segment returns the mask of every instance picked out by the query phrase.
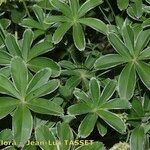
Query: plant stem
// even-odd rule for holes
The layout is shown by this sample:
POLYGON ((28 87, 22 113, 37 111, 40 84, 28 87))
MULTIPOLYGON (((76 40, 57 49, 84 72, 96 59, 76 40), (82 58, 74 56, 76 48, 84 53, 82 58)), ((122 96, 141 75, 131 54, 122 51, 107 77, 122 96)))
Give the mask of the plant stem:
POLYGON ((26 11, 27 14, 30 19, 31 17, 29 11, 26 4, 24 0, 22 2, 26 11))
POLYGON ((111 10, 114 17, 115 20, 115 14, 112 7, 111 6, 109 2, 109 0, 106 0, 107 3, 111 10))

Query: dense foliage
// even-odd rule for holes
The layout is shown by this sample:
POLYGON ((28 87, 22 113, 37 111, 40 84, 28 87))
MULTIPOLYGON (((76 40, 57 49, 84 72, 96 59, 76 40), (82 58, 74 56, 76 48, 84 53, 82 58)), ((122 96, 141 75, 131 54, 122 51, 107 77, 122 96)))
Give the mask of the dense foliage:
POLYGON ((0 149, 11 150, 39 150, 103 150, 107 149, 114 150, 150 150, 150 0, 0 0, 0 120, 0 149))

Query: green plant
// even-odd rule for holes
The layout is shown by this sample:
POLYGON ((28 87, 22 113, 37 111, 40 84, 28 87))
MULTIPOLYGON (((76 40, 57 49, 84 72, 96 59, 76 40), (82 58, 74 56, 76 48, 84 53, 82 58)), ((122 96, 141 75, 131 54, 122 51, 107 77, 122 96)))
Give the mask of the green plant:
POLYGON ((0 3, 0 149, 5 150, 108 150, 150 150, 150 47, 150 13, 149 0, 62 0, 5 0, 1 0, 0 3))

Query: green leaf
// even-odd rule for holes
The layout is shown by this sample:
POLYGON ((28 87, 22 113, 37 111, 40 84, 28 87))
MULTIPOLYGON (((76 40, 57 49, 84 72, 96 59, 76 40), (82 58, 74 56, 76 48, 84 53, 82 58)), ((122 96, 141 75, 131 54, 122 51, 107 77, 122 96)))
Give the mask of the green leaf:
POLYGON ((141 17, 143 12, 142 7, 142 0, 135 0, 135 6, 134 13, 137 18, 140 18, 141 17))
POLYGON ((138 126, 140 127, 135 128, 132 133, 131 135, 130 142, 130 146, 131 150, 144 150, 144 139, 145 137, 144 130, 143 126, 138 126))
POLYGON ((81 123, 78 130, 79 137, 84 138, 88 137, 90 135, 94 128, 97 120, 98 118, 97 114, 93 113, 90 113, 86 115, 86 116, 81 123))
POLYGON ((70 22, 64 22, 66 23, 62 23, 55 31, 53 35, 53 38, 52 39, 54 44, 58 44, 62 39, 63 37, 66 33, 71 27, 72 26, 70 22))
POLYGON ((118 90, 120 91, 118 91, 121 98, 123 99, 130 100, 132 97, 134 93, 136 82, 136 73, 134 65, 132 63, 128 63, 130 64, 127 64, 121 73, 119 77, 118 84, 118 90))
POLYGON ((107 27, 105 23, 98 19, 94 18, 82 18, 78 20, 80 21, 79 22, 92 28, 97 31, 102 33, 105 34, 107 33, 107 27))
POLYGON ((74 92, 75 97, 82 102, 83 102, 87 103, 91 101, 91 100, 85 92, 81 91, 81 90, 76 88, 74 92))
POLYGON ((7 48, 9 52, 12 56, 21 56, 21 52, 20 48, 16 39, 12 34, 8 34, 6 37, 5 42, 7 48))
POLYGON ((3 18, 1 20, 0 18, 0 23, 3 28, 6 29, 10 26, 11 22, 9 19, 3 18))
POLYGON ((65 15, 70 18, 71 12, 71 10, 69 6, 63 2, 62 2, 59 0, 51 0, 50 3, 56 8, 60 11, 65 15))
MULTIPOLYGON (((35 132, 36 140, 39 141, 50 141, 55 142, 56 141, 55 137, 52 132, 51 132, 47 126, 42 126, 38 128, 37 128, 35 132)), ((44 150, 57 150, 57 149, 56 145, 42 144, 41 143, 40 148, 42 148, 44 150)))
POLYGON ((145 28, 150 27, 150 18, 148 18, 142 23, 142 27, 145 28))
POLYGON ((102 143, 98 142, 94 142, 94 143, 87 145, 81 146, 74 150, 105 150, 104 145, 102 143))
POLYGON ((1 131, 0 134, 0 140, 7 141, 11 141, 13 138, 12 131, 9 129, 5 129, 1 131))
POLYGON ((35 58, 28 62, 28 66, 33 72, 37 72, 42 69, 47 67, 51 69, 52 71, 52 77, 56 77, 60 75, 60 69, 61 69, 59 65, 54 61, 51 59, 44 57, 38 57, 36 58, 35 58))
POLYGON ((41 87, 48 82, 49 79, 51 75, 51 69, 50 68, 47 68, 43 69, 37 72, 31 80, 28 86, 27 93, 28 93, 37 89, 41 87))
POLYGON ((9 97, 0 97, 0 119, 4 118, 6 116, 10 113, 16 108, 20 101, 16 99, 9 97))
POLYGON ((90 94, 94 103, 97 104, 98 104, 100 96, 100 83, 99 82, 96 78, 92 77, 89 83, 89 88, 90 94))
POLYGON ((83 4, 80 8, 78 12, 78 16, 80 17, 84 16, 87 12, 91 10, 95 7, 99 5, 104 1, 101 0, 88 0, 84 3, 83 4))
POLYGON ((60 106, 53 102, 42 98, 37 98, 39 99, 34 99, 27 102, 27 106, 33 111, 37 113, 51 115, 58 116, 62 116, 64 112, 63 111, 63 110, 60 106))
POLYGON ((22 55, 25 61, 27 60, 28 54, 30 52, 30 48, 33 40, 33 35, 34 37, 32 30, 29 29, 25 30, 25 31, 23 35, 22 51, 22 55))
POLYGON ((26 93, 26 89, 28 84, 28 73, 27 66, 23 60, 19 57, 14 57, 11 61, 11 72, 13 81, 16 87, 19 91, 21 93, 22 97, 24 97, 26 93))
POLYGON ((92 110, 89 106, 84 103, 77 103, 79 104, 75 104, 73 105, 68 108, 68 114, 71 115, 79 115, 88 113, 92 111, 92 110))
POLYGON ((130 54, 128 49, 117 35, 113 33, 109 33, 108 36, 109 41, 117 52, 124 58, 128 60, 132 59, 131 58, 130 54))
POLYGON ((34 28, 37 29, 44 30, 43 26, 40 26, 42 25, 38 22, 34 20, 29 18, 25 18, 25 20, 24 18, 20 25, 24 27, 34 28))
POLYGON ((97 128, 99 132, 99 133, 101 136, 105 136, 107 133, 107 128, 105 124, 101 124, 100 122, 97 122, 97 128))
POLYGON ((41 41, 33 46, 29 52, 28 57, 28 61, 38 56, 48 52, 52 50, 54 48, 52 43, 49 42, 45 40, 46 41, 41 41))
POLYGON ((126 129, 126 127, 123 121, 118 116, 111 112, 106 110, 98 110, 97 113, 99 116, 101 118, 109 125, 114 129, 119 132, 122 133, 124 133, 126 129))
POLYGON ((150 71, 150 65, 145 63, 141 61, 142 62, 138 62, 136 65, 136 69, 140 78, 146 87, 150 90, 150 77, 149 79, 150 71))
POLYGON ((64 123, 58 123, 57 126, 57 135, 59 139, 60 142, 61 140, 61 144, 59 146, 60 150, 66 150, 70 149, 71 145, 65 143, 65 140, 70 140, 68 141, 73 140, 73 134, 71 129, 68 123, 62 122, 64 123))
POLYGON ((73 25, 73 37, 74 43, 77 49, 80 49, 78 50, 83 51, 85 48, 86 44, 84 32, 82 26, 78 23, 77 23, 73 25))
POLYGON ((130 109, 131 107, 130 103, 126 100, 118 98, 117 98, 110 100, 102 105, 101 108, 107 109, 111 110, 109 109, 130 109))
POLYGON ((128 25, 126 25, 125 22, 122 28, 122 31, 124 42, 126 46, 132 55, 134 54, 134 33, 132 28, 128 25))
POLYGON ((12 58, 10 54, 4 51, 0 50, 0 65, 6 65, 10 64, 11 58, 12 58))
POLYGON ((38 20, 42 25, 45 17, 44 14, 44 13, 42 9, 42 8, 37 5, 34 5, 32 8, 38 20))
POLYGON ((129 0, 121 1, 123 0, 117 0, 117 4, 119 9, 121 10, 125 10, 127 8, 129 4, 129 0))
POLYGON ((135 42, 135 54, 138 55, 139 55, 139 54, 147 45, 150 40, 150 29, 148 30, 141 31, 140 33, 139 33, 137 38, 135 42))
POLYGON ((23 147, 26 143, 29 138, 30 138, 33 126, 33 120, 30 110, 28 109, 24 106, 19 106, 15 112, 13 116, 13 126, 12 128, 14 136, 14 140, 16 141, 18 147, 23 147))
POLYGON ((59 80, 55 79, 51 80, 44 84, 42 86, 35 89, 29 93, 27 94, 26 99, 27 101, 31 100, 35 98, 41 97, 49 94, 53 92, 58 88, 60 84, 59 80))
POLYGON ((108 82, 104 88, 100 97, 100 103, 101 103, 105 102, 111 98, 114 93, 116 89, 116 83, 115 82, 111 80, 111 81, 108 82))
POLYGON ((12 146, 7 146, 9 147, 6 147, 2 150, 16 150, 16 148, 12 146))
POLYGON ((77 14, 79 7, 79 0, 69 0, 69 2, 72 13, 73 16, 77 16, 77 14))
POLYGON ((0 93, 9 95, 17 98, 20 99, 20 97, 19 93, 16 89, 15 87, 9 79, 8 81, 8 78, 1 74, 0 75, 0 93))
POLYGON ((101 69, 99 70, 108 69, 114 67, 121 64, 125 63, 126 61, 123 57, 117 54, 106 54, 108 55, 100 56, 101 57, 97 59, 94 65, 96 69, 101 69))
POLYGON ((146 49, 141 52, 138 58, 140 60, 145 60, 150 59, 150 47, 147 47, 146 49))

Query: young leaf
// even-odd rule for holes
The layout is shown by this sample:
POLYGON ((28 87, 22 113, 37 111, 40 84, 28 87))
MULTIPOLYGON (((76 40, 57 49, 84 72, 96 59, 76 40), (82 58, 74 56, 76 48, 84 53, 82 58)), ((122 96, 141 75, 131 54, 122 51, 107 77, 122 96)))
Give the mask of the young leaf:
POLYGON ((135 65, 128 63, 130 64, 127 64, 121 73, 119 77, 118 84, 118 88, 120 97, 123 99, 130 100, 132 97, 134 93, 136 82, 136 72, 134 66, 135 65))
POLYGON ((105 23, 98 19, 94 18, 82 18, 78 20, 80 21, 79 22, 92 28, 95 30, 96 30, 104 34, 108 33, 107 32, 107 27, 105 23))
POLYGON ((140 78, 146 87, 150 90, 150 77, 149 79, 150 71, 150 65, 145 63, 141 61, 142 62, 138 62, 136 65, 136 69, 140 78))
POLYGON ((123 57, 117 54, 106 54, 108 55, 100 56, 101 57, 97 59, 94 65, 96 69, 101 69, 99 70, 108 69, 114 67, 121 64, 125 63, 126 61, 123 57))
POLYGON ((27 106, 33 111, 37 113, 51 115, 58 116, 62 116, 64 112, 63 111, 63 110, 60 106, 53 102, 45 99, 39 98, 38 99, 34 99, 27 102, 27 106))
POLYGON ((16 99, 9 97, 0 97, 0 119, 4 118, 6 116, 10 113, 16 108, 20 101, 16 99))
POLYGON ((118 116, 111 112, 106 110, 98 110, 97 113, 99 116, 101 118, 108 124, 117 131, 121 133, 124 133, 126 129, 126 127, 124 123, 118 116))
POLYGON ((81 123, 78 130, 79 136, 79 137, 84 138, 88 137, 90 135, 94 128, 96 122, 98 118, 97 114, 93 113, 90 113, 86 115, 86 116, 81 123))
POLYGON ((28 29, 24 32, 23 37, 22 50, 22 55, 25 61, 27 60, 28 54, 30 52, 30 48, 33 40, 33 34, 32 30, 28 29))
POLYGON ((28 86, 27 93, 28 93, 37 89, 41 87, 48 82, 49 79, 51 75, 51 69, 50 68, 46 68, 44 69, 43 69, 36 73, 35 75, 31 80, 28 86))
POLYGON ((73 38, 75 46, 81 51, 83 51, 84 50, 86 45, 85 40, 85 38, 82 26, 78 23, 77 23, 73 25, 73 38))
MULTIPOLYGON (((55 136, 53 134, 49 129, 47 126, 42 126, 38 128, 37 128, 35 132, 35 136, 37 141, 51 141, 56 142, 55 136)), ((44 150, 57 150, 57 149, 56 145, 42 144, 39 146, 44 150)))
POLYGON ((78 16, 81 17, 83 16, 89 11, 95 7, 99 5, 104 1, 101 0, 87 0, 80 8, 78 12, 78 16))
POLYGON ((16 142, 18 147, 23 147, 26 143, 29 138, 30 138, 33 126, 33 120, 30 110, 28 109, 24 106, 19 106, 15 112, 13 116, 13 125, 12 129, 13 131, 14 139, 16 142))
POLYGON ((99 133, 101 136, 105 136, 107 133, 107 126, 104 124, 99 123, 101 122, 97 122, 97 128, 99 132, 99 133))
POLYGON ((28 66, 33 72, 37 72, 42 69, 47 67, 51 69, 52 71, 52 77, 56 77, 60 75, 60 69, 61 69, 59 65, 54 61, 51 59, 44 57, 38 57, 36 58, 35 58, 28 62, 28 66))
POLYGON ((66 33, 71 27, 72 26, 70 22, 64 22, 66 23, 62 23, 55 31, 53 35, 53 39, 52 39, 54 44, 58 44, 62 39, 63 37, 66 33))
POLYGON ((27 67, 24 61, 19 57, 14 57, 11 61, 11 72, 13 81, 16 87, 19 91, 23 97, 24 97, 26 93, 26 89, 28 84, 28 72, 27 67))
POLYGON ((135 128, 132 133, 131 135, 130 142, 130 146, 131 150, 136 150, 134 149, 139 150, 144 150, 144 140, 145 136, 144 129, 142 126, 138 126, 140 127, 135 128))

